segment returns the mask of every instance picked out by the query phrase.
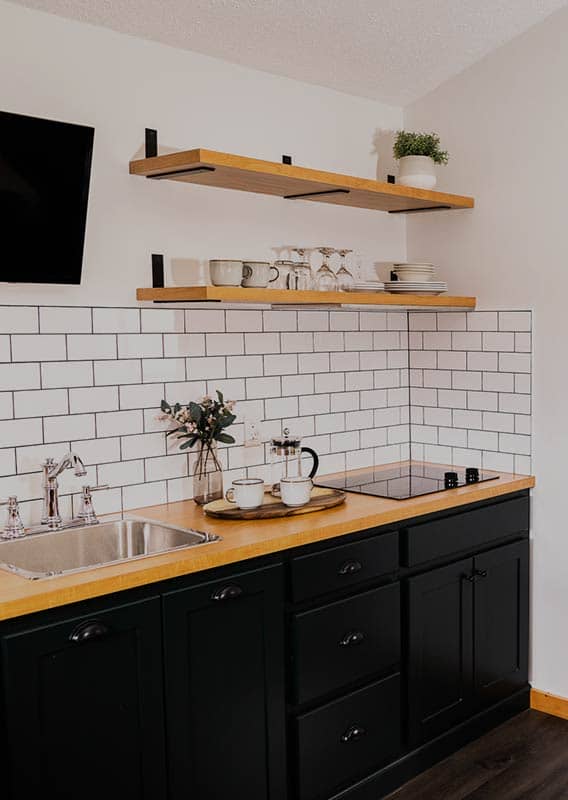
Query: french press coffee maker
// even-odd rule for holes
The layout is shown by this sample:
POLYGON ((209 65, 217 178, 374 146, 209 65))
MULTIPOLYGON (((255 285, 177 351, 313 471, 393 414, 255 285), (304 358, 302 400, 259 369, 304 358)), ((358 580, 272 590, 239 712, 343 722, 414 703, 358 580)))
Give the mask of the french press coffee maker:
POLYGON ((301 446, 301 438, 297 436, 292 436, 289 429, 285 428, 281 436, 271 439, 270 456, 272 489, 271 493, 276 496, 280 496, 280 479, 285 478, 302 477, 302 454, 308 454, 312 459, 312 466, 308 477, 313 478, 317 471, 319 464, 319 458, 316 452, 311 448, 301 446))

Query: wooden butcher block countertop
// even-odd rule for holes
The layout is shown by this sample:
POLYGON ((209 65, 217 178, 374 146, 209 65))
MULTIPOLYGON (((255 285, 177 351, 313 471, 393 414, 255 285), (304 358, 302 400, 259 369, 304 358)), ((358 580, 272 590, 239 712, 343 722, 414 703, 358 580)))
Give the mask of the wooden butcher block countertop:
POLYGON ((418 516, 446 510, 530 488, 536 483, 533 477, 502 473, 498 479, 451 490, 400 501, 348 493, 344 504, 326 511, 285 518, 248 521, 223 520, 207 517, 192 500, 139 509, 124 514, 149 518, 179 526, 219 534, 223 541, 111 566, 97 568, 65 576, 32 581, 0 570, 0 621, 176 577, 247 560, 378 526, 390 524, 418 516))

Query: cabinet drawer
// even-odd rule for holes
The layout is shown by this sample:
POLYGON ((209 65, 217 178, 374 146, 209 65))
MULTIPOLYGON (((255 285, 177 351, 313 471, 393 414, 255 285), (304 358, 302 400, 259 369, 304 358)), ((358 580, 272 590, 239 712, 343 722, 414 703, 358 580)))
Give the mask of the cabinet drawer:
POLYGON ((317 800, 328 797, 332 791, 366 774, 395 758, 400 750, 401 740, 400 676, 396 675, 357 691, 298 718, 297 727, 299 800, 317 800))
POLYGON ((296 701, 303 702, 337 689, 351 682, 398 664, 400 657, 400 592, 398 583, 360 594, 348 599, 332 603, 315 610, 295 615, 292 624, 293 630, 296 701))
POLYGON ((412 526, 402 531, 402 561, 404 566, 411 567, 456 553, 478 548, 507 536, 527 532, 529 528, 529 497, 521 497, 430 522, 412 526))
POLYGON ((398 567, 398 532, 392 532, 375 536, 369 539, 328 549, 314 554, 292 558, 291 565, 292 592, 294 601, 299 601, 354 585, 370 579, 396 571, 398 567))

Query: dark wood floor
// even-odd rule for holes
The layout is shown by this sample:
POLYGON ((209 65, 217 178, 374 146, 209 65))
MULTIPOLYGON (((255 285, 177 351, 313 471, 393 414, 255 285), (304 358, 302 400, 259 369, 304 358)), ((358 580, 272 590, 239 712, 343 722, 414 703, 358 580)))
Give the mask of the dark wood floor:
POLYGON ((533 711, 526 711, 472 743, 408 783, 389 796, 389 800, 568 800, 568 721, 533 711))

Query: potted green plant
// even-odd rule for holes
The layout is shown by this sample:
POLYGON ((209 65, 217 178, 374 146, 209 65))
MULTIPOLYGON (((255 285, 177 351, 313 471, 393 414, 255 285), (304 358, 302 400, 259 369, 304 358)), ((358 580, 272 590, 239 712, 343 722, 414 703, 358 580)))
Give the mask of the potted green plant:
POLYGON ((449 156, 448 152, 441 149, 439 135, 435 133, 411 132, 402 130, 397 133, 393 149, 394 156, 400 163, 398 183, 405 186, 427 189, 435 188, 436 180, 435 164, 447 164, 449 156))
POLYGON ((225 431, 237 419, 233 412, 235 401, 225 401, 222 393, 217 390, 217 400, 205 395, 199 403, 189 402, 186 406, 178 403, 171 405, 164 399, 161 403, 161 414, 159 419, 172 422, 176 426, 167 431, 166 436, 176 435, 176 439, 181 439, 180 449, 188 449, 197 445, 197 456, 193 472, 193 498, 196 504, 202 505, 223 497, 223 481, 222 470, 217 451, 217 443, 232 444, 236 439, 225 431))

